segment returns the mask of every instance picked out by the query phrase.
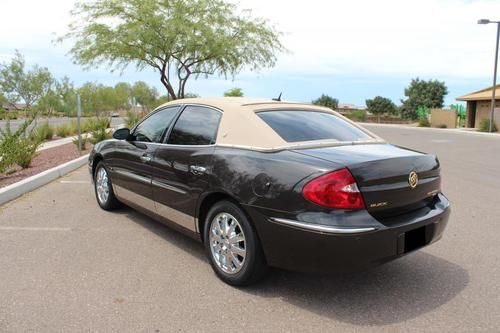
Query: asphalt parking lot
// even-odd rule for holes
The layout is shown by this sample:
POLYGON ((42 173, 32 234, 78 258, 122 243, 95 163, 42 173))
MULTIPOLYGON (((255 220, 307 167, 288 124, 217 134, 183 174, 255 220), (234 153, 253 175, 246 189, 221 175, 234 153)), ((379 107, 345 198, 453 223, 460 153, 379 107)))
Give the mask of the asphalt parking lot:
POLYGON ((442 164, 444 191, 452 203, 452 215, 445 237, 439 242, 423 250, 381 267, 361 273, 345 275, 313 275, 274 270, 263 283, 244 289, 233 288, 220 282, 212 272, 200 244, 126 207, 113 214, 100 210, 96 204, 86 169, 81 169, 0 208, 0 332, 83 332, 259 331, 400 332, 499 332, 500 325, 500 135, 494 137, 432 129, 415 129, 372 125, 367 127, 392 143, 437 154, 442 164))

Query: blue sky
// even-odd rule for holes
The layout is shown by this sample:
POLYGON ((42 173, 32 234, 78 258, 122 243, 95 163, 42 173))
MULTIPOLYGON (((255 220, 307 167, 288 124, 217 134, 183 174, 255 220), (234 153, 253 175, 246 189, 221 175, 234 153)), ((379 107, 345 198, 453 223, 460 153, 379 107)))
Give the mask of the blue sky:
MULTIPOLYGON (((274 97, 282 91, 286 100, 310 101, 323 93, 336 97, 343 103, 364 104, 365 99, 380 95, 388 97, 397 103, 404 97, 404 89, 413 77, 445 81, 449 89, 446 104, 453 103, 456 96, 491 85, 493 64, 495 27, 475 24, 479 18, 500 19, 500 0, 424 0, 332 1, 310 0, 298 3, 268 0, 240 0, 240 8, 251 9, 254 15, 265 17, 283 34, 283 42, 290 52, 281 55, 275 68, 262 70, 257 73, 243 71, 233 79, 213 78, 189 82, 187 90, 203 96, 219 96, 232 87, 241 87, 247 96, 274 97), (492 13, 498 13, 498 17, 491 17, 492 13)), ((87 81, 111 84, 121 81, 144 80, 164 91, 153 71, 135 72, 133 65, 121 75, 111 73, 104 68, 87 71, 73 64, 67 53, 70 44, 55 45, 51 42, 56 36, 64 33, 71 19, 68 12, 73 7, 74 0, 53 0, 49 2, 33 0, 1 0, 0 11, 3 15, 0 33, 0 62, 8 61, 17 48, 26 56, 27 63, 47 66, 56 77, 69 76, 77 86, 87 81)))

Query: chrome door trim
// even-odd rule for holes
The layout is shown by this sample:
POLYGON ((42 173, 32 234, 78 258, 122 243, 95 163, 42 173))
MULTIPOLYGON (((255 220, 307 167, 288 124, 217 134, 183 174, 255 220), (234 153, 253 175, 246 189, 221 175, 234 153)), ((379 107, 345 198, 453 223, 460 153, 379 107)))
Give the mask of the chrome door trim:
POLYGON ((179 188, 165 183, 157 180, 152 180, 152 185, 157 187, 175 192, 182 194, 187 194, 187 192, 179 188))
POLYGON ((154 201, 148 198, 133 192, 125 188, 118 185, 113 185, 114 192, 118 199, 129 202, 136 205, 140 206, 148 211, 155 212, 155 206, 154 201))
POLYGON ((146 177, 138 175, 127 170, 119 167, 115 167, 114 170, 115 173, 124 177, 126 177, 145 184, 151 184, 151 177, 146 177))
POLYGON ((198 232, 196 225, 196 220, 194 217, 177 210, 162 204, 117 185, 113 185, 114 192, 118 199, 138 205, 145 209, 149 211, 157 214, 189 230, 193 232, 198 232))
POLYGON ((371 232, 377 230, 376 228, 372 227, 355 227, 351 228, 347 227, 337 227, 319 224, 315 224, 305 223, 297 221, 287 219, 277 218, 269 218, 269 221, 278 224, 297 228, 309 231, 319 232, 331 234, 353 234, 371 232))

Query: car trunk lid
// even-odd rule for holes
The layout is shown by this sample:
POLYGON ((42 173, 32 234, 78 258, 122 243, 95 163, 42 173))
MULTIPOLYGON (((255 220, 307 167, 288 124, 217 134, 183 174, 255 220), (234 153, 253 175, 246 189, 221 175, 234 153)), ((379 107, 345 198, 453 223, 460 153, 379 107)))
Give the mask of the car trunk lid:
POLYGON ((439 163, 435 156, 421 153, 387 144, 360 144, 331 147, 326 147, 295 150, 295 152, 329 161, 347 168, 351 171, 363 196, 367 210, 382 223, 384 218, 392 217, 428 206, 433 202, 435 196, 440 190, 439 163), (417 184, 413 187, 409 178, 414 171, 418 178, 417 184))

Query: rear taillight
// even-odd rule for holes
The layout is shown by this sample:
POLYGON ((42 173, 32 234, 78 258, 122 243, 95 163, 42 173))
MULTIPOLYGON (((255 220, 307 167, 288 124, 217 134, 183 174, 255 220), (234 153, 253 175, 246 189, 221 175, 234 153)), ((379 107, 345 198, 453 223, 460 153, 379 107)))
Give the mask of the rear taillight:
POLYGON ((319 205, 331 208, 346 209, 361 209, 365 208, 365 203, 354 178, 349 170, 345 168, 321 176, 312 180, 305 185, 303 189, 303 196, 308 200, 319 205))

